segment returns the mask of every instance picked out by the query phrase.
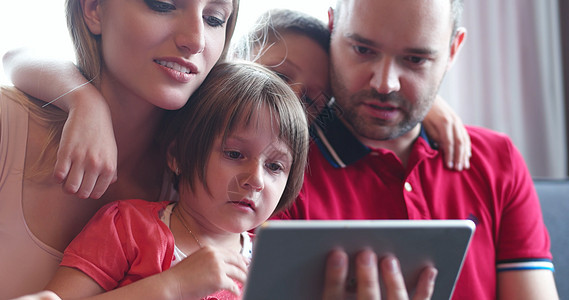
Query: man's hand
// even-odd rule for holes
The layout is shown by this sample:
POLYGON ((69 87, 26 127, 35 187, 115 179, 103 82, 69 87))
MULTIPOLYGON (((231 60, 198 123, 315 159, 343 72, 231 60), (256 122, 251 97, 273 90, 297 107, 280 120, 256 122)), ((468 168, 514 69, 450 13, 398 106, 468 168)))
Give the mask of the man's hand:
MULTIPOLYGON (((375 253, 369 250, 363 250, 356 256, 355 263, 355 271, 357 284, 355 289, 356 295, 356 299, 361 300, 381 299, 381 293, 379 281, 378 259, 375 253)), ((329 255, 327 260, 323 295, 322 299, 327 300, 342 300, 348 297, 347 287, 348 261, 347 254, 340 250, 333 250, 329 255)), ((386 299, 392 300, 409 299, 402 274, 399 265, 398 260, 392 256, 383 257, 379 265, 384 282, 386 299)), ((430 299, 433 293, 435 280, 437 273, 437 269, 428 266, 421 274, 417 285, 415 294, 412 299, 415 300, 430 299)))

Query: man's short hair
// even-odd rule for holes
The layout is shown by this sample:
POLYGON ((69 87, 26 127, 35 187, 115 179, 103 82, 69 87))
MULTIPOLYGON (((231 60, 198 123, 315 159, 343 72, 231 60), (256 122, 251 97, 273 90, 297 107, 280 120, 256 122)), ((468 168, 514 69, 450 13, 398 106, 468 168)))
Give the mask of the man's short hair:
POLYGON ((463 7, 463 0, 451 0, 451 20, 453 25, 452 38, 455 35, 457 30, 460 25, 462 17, 463 7))
MULTIPOLYGON (((461 22, 463 7, 463 0, 450 0, 451 8, 451 20, 453 28, 451 38, 455 35, 458 28, 461 22)), ((345 0, 337 0, 335 8, 334 19, 335 22, 337 22, 337 19, 340 14, 340 9, 345 0)))

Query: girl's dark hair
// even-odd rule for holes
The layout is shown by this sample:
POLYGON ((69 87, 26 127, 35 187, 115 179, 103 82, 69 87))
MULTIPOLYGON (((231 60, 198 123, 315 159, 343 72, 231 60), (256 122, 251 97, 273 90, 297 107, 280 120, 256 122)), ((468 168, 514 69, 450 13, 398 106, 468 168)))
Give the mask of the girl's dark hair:
POLYGON ((302 12, 286 9, 273 9, 266 12, 259 17, 256 23, 256 27, 239 41, 234 48, 234 56, 243 59, 254 61, 256 56, 253 53, 259 54, 264 49, 274 42, 280 40, 282 35, 289 33, 299 34, 308 37, 317 43, 327 53, 329 53, 330 33, 324 22, 308 14, 302 12))

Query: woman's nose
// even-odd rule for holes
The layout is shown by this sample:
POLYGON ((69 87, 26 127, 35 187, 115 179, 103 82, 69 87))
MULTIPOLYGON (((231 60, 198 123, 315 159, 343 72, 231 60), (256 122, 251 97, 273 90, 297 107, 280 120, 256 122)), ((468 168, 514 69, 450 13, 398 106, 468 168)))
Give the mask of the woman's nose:
POLYGON ((205 33, 203 19, 201 12, 197 11, 191 11, 181 16, 178 24, 178 28, 175 40, 177 46, 184 49, 191 54, 195 54, 203 52, 205 48, 205 33))

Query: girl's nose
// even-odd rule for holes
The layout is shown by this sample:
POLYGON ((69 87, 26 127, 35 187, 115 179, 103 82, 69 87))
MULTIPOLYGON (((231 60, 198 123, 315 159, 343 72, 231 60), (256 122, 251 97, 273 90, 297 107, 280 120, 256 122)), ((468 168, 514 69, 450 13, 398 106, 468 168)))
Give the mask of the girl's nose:
POLYGON ((261 163, 255 161, 250 167, 246 175, 243 179, 241 184, 243 188, 248 189, 255 191, 260 191, 264 188, 263 173, 263 167, 261 163))

